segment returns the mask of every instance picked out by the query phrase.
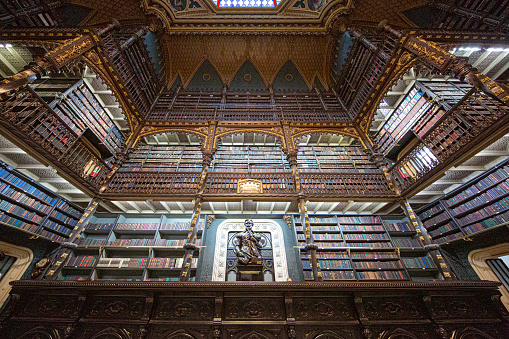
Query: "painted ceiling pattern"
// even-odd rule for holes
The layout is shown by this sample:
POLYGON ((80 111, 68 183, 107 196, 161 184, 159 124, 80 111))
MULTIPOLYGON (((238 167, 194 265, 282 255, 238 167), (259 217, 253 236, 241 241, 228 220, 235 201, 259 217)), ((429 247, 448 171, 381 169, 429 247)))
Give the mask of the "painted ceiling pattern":
POLYGON ((316 78, 327 88, 330 83, 330 69, 335 49, 334 37, 328 35, 324 36, 254 35, 245 36, 241 35, 222 35, 211 39, 206 36, 184 35, 174 35, 167 38, 164 44, 166 48, 166 59, 169 65, 166 69, 168 84, 171 85, 179 76, 185 88, 204 61, 208 60, 219 74, 224 84, 229 85, 243 64, 248 60, 254 65, 266 86, 271 85, 279 71, 288 60, 293 63, 310 89, 316 78))

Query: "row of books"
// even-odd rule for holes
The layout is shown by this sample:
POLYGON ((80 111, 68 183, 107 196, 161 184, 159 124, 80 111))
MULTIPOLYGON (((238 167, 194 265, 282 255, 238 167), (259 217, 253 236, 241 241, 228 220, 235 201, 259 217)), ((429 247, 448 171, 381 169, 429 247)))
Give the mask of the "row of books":
POLYGON ((44 227, 58 232, 64 234, 68 236, 72 233, 72 230, 69 228, 65 227, 65 226, 58 223, 52 221, 48 219, 47 218, 43 224, 44 227))
POLYGON ((457 219, 460 226, 465 226, 469 224, 474 223, 482 219, 484 219, 505 210, 509 209, 509 196, 503 199, 483 208, 483 209, 473 212, 461 218, 457 219))
POLYGON ((341 247, 345 247, 345 245, 343 241, 331 242, 317 242, 319 241, 313 243, 318 246, 320 248, 328 248, 341 247))
MULTIPOLYGON (((319 260, 320 268, 323 269, 349 269, 351 268, 351 264, 349 260, 319 260)), ((302 261, 303 265, 303 269, 311 269, 311 264, 309 260, 304 260, 302 261)))
POLYGON ((380 262, 376 261, 354 261, 353 264, 354 268, 373 269, 380 269, 399 268, 403 268, 399 260, 395 260, 391 261, 384 261, 380 262))
POLYGON ((3 200, 1 201, 0 202, 0 210, 19 217, 31 222, 38 223, 44 218, 38 214, 34 212, 29 211, 25 209, 20 206, 16 205, 4 200, 3 200))
POLYGON ((50 215, 52 217, 59 220, 68 225, 75 226, 77 225, 78 220, 72 217, 70 217, 56 210, 53 210, 50 215))
POLYGON ((445 211, 429 219, 424 221, 423 224, 426 228, 431 227, 443 221, 450 219, 449 215, 445 212, 445 211))
MULTIPOLYGON (((149 262, 147 267, 150 268, 182 268, 182 267, 184 260, 183 258, 151 258, 150 257, 149 262)), ((192 261, 191 268, 197 268, 198 258, 193 258, 192 261)))
POLYGON ((46 238, 59 242, 63 242, 65 239, 65 238, 52 232, 46 231, 47 230, 42 230, 41 232, 40 230, 40 235, 46 238))
MULTIPOLYGON (((322 274, 323 280, 355 280, 355 277, 353 271, 346 270, 344 271, 323 271, 322 274)), ((304 271, 304 279, 307 280, 311 280, 313 279, 312 272, 313 271, 304 271)))
POLYGON ((343 216, 339 216, 337 219, 340 224, 344 223, 365 224, 372 224, 381 223, 381 219, 377 216, 355 216, 349 217, 343 216))
MULTIPOLYGON (((191 223, 187 221, 185 222, 181 222, 165 223, 161 224, 160 229, 161 230, 168 230, 183 231, 187 231, 190 229, 191 223)), ((197 226, 199 230, 203 230, 204 226, 204 222, 199 221, 201 222, 198 222, 197 226)))
POLYGON ((94 267, 98 260, 96 256, 76 256, 78 257, 73 257, 69 259, 65 265, 67 267, 82 267, 89 268, 94 267))
POLYGON ((422 247, 423 245, 420 239, 416 237, 415 238, 405 237, 407 238, 397 237, 392 237, 393 242, 395 246, 400 247, 413 247, 411 248, 418 247, 422 247))
POLYGON ((63 200, 62 200, 55 206, 59 209, 77 218, 80 218, 82 213, 78 210, 69 205, 68 203, 63 200))
POLYGON ((344 234, 345 240, 389 240, 389 237, 384 233, 376 234, 378 233, 372 234, 373 233, 368 234, 360 233, 351 233, 347 234, 344 234))
POLYGON ((381 226, 374 225, 372 226, 364 226, 358 225, 360 226, 349 225, 345 225, 341 227, 343 227, 343 231, 346 232, 360 232, 358 231, 367 232, 383 232, 384 230, 385 229, 381 226))
POLYGON ((434 237, 440 235, 440 234, 448 232, 458 228, 457 226, 452 223, 448 223, 444 225, 443 225, 436 229, 431 231, 428 231, 428 234, 432 237, 434 237))
POLYGON ((18 177, 14 174, 10 172, 3 168, 0 168, 0 178, 11 184, 21 190, 28 193, 37 198, 51 205, 55 205, 58 199, 50 196, 18 177))
MULTIPOLYGON (((344 251, 344 252, 341 251, 331 252, 317 251, 316 256, 317 254, 317 258, 334 259, 348 259, 349 257, 348 252, 344 251)), ((309 261, 309 255, 305 254, 301 254, 301 259, 308 259, 309 261)))
MULTIPOLYGON (((186 243, 187 239, 174 240, 158 239, 118 239, 114 241, 101 240, 97 239, 92 239, 82 238, 78 239, 76 243, 80 246, 110 246, 114 247, 139 246, 144 246, 181 247, 186 243)), ((202 240, 198 239, 196 241, 196 245, 200 245, 202 240)))
MULTIPOLYGON (((310 217, 309 220, 310 223, 317 224, 324 223, 328 224, 332 223, 333 224, 337 223, 337 219, 335 218, 326 218, 310 217)), ((299 216, 298 216, 294 219, 296 223, 301 223, 301 220, 299 216)))
POLYGON ((53 206, 44 203, 21 192, 16 190, 6 183, 0 181, 0 194, 13 200, 21 204, 28 206, 41 212, 42 213, 46 214, 50 212, 53 206))
POLYGON ((347 243, 349 247, 376 247, 378 248, 391 247, 391 243, 387 241, 388 242, 372 242, 354 243, 347 243))
POLYGON ((452 197, 444 201, 447 206, 452 206, 457 204, 473 195, 474 195, 486 189, 495 185, 499 182, 504 180, 509 177, 509 165, 507 165, 502 168, 497 169, 497 170, 481 180, 475 184, 467 188, 463 191, 452 197))
POLYGON ((86 230, 112 230, 115 224, 113 223, 90 223, 86 225, 86 230))
POLYGON ((486 229, 498 226, 509 222, 509 211, 505 212, 497 215, 491 218, 486 219, 481 221, 467 226, 463 228, 467 234, 472 234, 478 232, 483 231, 486 229))
MULTIPOLYGON (((340 228, 337 226, 326 226, 322 225, 318 226, 314 225, 311 225, 311 228, 313 232, 317 231, 336 232, 340 232, 340 228)), ((304 230, 305 229, 301 226, 296 226, 296 230, 299 232, 303 232, 304 230)))
POLYGON ((410 222, 406 221, 404 222, 398 222, 392 223, 384 222, 385 227, 387 228, 390 233, 392 231, 397 232, 415 232, 415 227, 410 222))
POLYGON ((403 280, 407 279, 406 274, 402 271, 363 271, 361 272, 357 272, 358 279, 363 280, 403 280))
POLYGON ((373 260, 388 259, 397 259, 398 257, 397 253, 395 252, 352 252, 351 255, 352 259, 369 259, 373 260))
POLYGON ((0 222, 7 224, 11 226, 19 228, 29 232, 36 232, 36 230, 40 227, 37 225, 33 224, 23 221, 11 216, 4 214, 0 214, 0 222))
POLYGON ((114 230, 128 230, 132 231, 139 230, 157 230, 159 224, 157 223, 118 223, 114 225, 114 230))
POLYGON ((425 256, 427 257, 407 257, 401 258, 402 261, 406 268, 436 268, 432 260, 429 256, 425 256))
POLYGON ((503 182, 495 187, 490 189, 484 193, 478 196, 473 199, 462 204, 452 210, 454 215, 457 215, 474 209, 481 205, 488 203, 493 200, 497 198, 502 197, 509 194, 509 186, 507 182, 503 182))
POLYGON ((462 232, 458 232, 460 233, 455 233, 440 237, 436 238, 435 241, 439 244, 447 243, 455 240, 463 238, 464 236, 462 232))
POLYGON ((148 262, 148 258, 101 258, 97 264, 96 268, 145 268, 148 262))

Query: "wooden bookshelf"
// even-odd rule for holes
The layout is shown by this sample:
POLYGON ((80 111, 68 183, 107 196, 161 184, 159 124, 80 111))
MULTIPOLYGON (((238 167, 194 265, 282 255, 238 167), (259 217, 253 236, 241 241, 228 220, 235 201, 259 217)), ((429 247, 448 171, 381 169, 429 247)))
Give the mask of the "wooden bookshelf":
MULTIPOLYGON (((425 250, 417 232, 408 220, 402 217, 370 215, 337 215, 325 216, 310 216, 310 226, 313 236, 314 244, 318 246, 317 256, 324 280, 429 280, 437 278, 439 272, 425 250)), ((305 235, 299 216, 294 216, 295 233, 296 239, 301 249, 306 245, 305 235)), ((302 249, 301 254, 301 261, 303 273, 305 280, 312 280, 311 266, 308 254, 302 249)))
POLYGON ((215 172, 288 172, 290 167, 285 155, 280 147, 258 146, 220 146, 216 152, 212 163, 211 170, 215 172))
MULTIPOLYGON (((78 247, 73 250, 73 254, 62 269, 59 280, 83 280, 178 281, 184 253, 183 247, 187 240, 189 232, 191 215, 176 216, 163 214, 102 214, 94 217, 86 228, 82 237, 76 241, 78 247)), ((195 279, 199 256, 197 252, 193 260, 191 271, 191 280, 195 279)), ((204 226, 204 217, 199 222, 198 240, 195 244, 200 245, 204 226)))
POLYGON ((297 163, 300 172, 331 172, 354 173, 380 173, 379 169, 374 163, 369 161, 368 157, 363 151, 361 147, 333 147, 311 146, 303 146, 298 148, 297 163))
POLYGON ((128 160, 124 162, 122 166, 119 170, 121 172, 198 172, 202 171, 203 157, 200 146, 148 146, 144 145, 137 148, 130 154, 128 160))
POLYGON ((48 240, 59 242, 63 242, 69 238, 80 217, 83 212, 81 208, 67 201, 53 192, 47 189, 25 175, 4 163, 0 162, 0 223, 6 226, 13 227, 48 240))
POLYGON ((447 243, 459 239, 502 225, 506 225, 509 220, 509 159, 504 161, 439 199, 420 209, 418 215, 431 237, 439 243, 447 243))

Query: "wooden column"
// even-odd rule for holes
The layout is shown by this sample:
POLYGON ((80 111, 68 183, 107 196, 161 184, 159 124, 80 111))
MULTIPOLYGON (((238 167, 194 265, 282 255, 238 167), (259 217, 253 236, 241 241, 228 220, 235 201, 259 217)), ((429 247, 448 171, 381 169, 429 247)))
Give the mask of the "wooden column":
POLYGON ((202 196, 205 186, 207 178, 208 171, 212 158, 212 153, 208 153, 208 154, 204 152, 204 159, 202 173, 199 185, 199 189, 194 205, 190 228, 187 241, 185 245, 183 246, 185 250, 183 263, 180 275, 180 281, 187 281, 189 278, 189 274, 192 264, 193 255, 196 250, 199 250, 199 248, 196 244, 196 240, 198 231, 197 225, 199 220, 201 210, 202 200, 203 202, 202 196))
POLYGON ((440 252, 440 245, 433 242, 427 231, 418 217, 417 217, 409 203, 406 199, 400 201, 400 204, 405 214, 414 227, 415 227, 420 239, 424 244, 424 249, 428 250, 432 258, 445 280, 456 280, 440 252))
POLYGON ((310 257, 310 264, 312 269, 313 277, 314 281, 322 281, 322 274, 318 260, 316 252, 318 247, 314 242, 313 234, 310 226, 309 217, 307 211, 306 203, 304 197, 301 196, 299 199, 299 207, 301 222, 304 229, 305 235, 306 244, 305 249, 310 257))
POLYGON ((77 247, 77 243, 76 245, 75 242, 80 237, 96 210, 101 200, 96 197, 91 200, 84 212, 78 223, 74 228, 73 232, 70 234, 70 238, 60 246, 60 247, 47 270, 43 278, 49 280, 56 280, 60 271, 61 271, 63 265, 67 260, 68 257, 71 253, 73 248, 77 247))

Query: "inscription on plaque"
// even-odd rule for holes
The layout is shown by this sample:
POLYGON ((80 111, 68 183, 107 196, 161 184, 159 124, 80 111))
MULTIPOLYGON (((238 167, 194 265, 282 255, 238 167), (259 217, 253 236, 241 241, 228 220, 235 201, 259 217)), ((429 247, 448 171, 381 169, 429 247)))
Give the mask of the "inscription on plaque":
POLYGON ((263 193, 263 185, 261 181, 253 179, 243 179, 238 181, 237 186, 237 193, 240 194, 259 194, 263 193))

